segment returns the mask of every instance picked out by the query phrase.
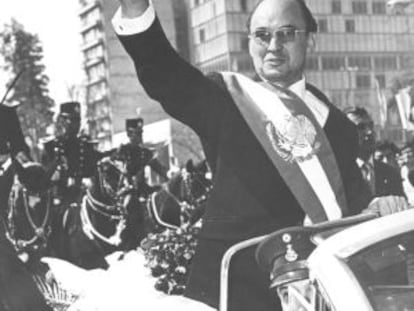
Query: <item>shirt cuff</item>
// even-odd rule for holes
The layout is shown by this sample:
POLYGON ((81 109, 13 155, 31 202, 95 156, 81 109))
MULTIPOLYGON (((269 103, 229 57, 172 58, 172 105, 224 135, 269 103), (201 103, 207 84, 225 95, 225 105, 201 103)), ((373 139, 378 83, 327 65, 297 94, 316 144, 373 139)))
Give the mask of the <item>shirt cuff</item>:
POLYGON ((156 17, 155 11, 151 0, 150 5, 142 15, 138 17, 134 18, 126 18, 122 17, 121 8, 118 8, 112 20, 112 24, 117 35, 132 35, 136 34, 141 33, 149 29, 156 17))

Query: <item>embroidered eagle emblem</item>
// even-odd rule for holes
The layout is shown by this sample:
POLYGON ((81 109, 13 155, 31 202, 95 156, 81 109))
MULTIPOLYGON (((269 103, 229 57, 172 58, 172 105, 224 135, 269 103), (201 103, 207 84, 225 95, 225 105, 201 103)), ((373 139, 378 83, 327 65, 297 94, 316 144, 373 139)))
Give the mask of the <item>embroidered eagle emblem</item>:
POLYGON ((265 126, 267 135, 274 149, 281 158, 289 163, 293 163, 296 161, 300 163, 310 159, 319 151, 321 144, 316 138, 317 133, 315 128, 311 121, 306 116, 302 115, 293 116, 289 114, 285 119, 283 124, 277 129, 271 121, 267 122, 265 126))

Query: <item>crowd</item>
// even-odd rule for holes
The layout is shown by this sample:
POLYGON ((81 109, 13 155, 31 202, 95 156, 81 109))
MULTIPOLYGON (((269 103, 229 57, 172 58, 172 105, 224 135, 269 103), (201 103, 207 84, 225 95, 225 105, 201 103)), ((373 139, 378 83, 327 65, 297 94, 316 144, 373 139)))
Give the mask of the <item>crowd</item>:
MULTIPOLYGON (((412 163, 411 148, 403 149, 399 157, 390 157, 387 152, 393 149, 376 142, 373 122, 367 111, 359 106, 341 111, 316 87, 307 82, 304 70, 307 53, 314 48, 317 23, 303 0, 260 0, 248 18, 249 50, 258 79, 254 81, 236 72, 213 73, 205 75, 184 61, 171 46, 164 34, 151 0, 119 0, 121 5, 113 19, 113 25, 120 41, 133 61, 140 81, 149 96, 158 101, 168 114, 189 126, 198 134, 214 178, 214 186, 207 201, 184 293, 185 297, 218 309, 221 259, 228 248, 241 241, 270 233, 291 226, 316 224, 362 213, 373 213, 383 216, 409 209, 409 205, 400 172, 402 164, 407 169, 412 163)), ((57 186, 53 195, 56 205, 67 205, 79 200, 83 179, 93 175, 97 161, 106 156, 126 163, 128 183, 143 191, 143 197, 156 190, 146 183, 142 169, 149 164, 162 177, 167 178, 167 172, 156 160, 153 153, 142 145, 142 119, 127 120, 126 129, 130 142, 110 154, 98 151, 94 140, 80 132, 80 103, 62 103, 57 123, 57 136, 45 141, 44 166, 55 170, 52 182, 57 186)), ((250 247, 238 254, 232 262, 229 296, 229 311, 256 311, 283 310, 279 297, 269 290, 269 275, 273 268, 272 264, 260 267, 255 256, 256 247, 250 247)), ((0 133, 10 133, 9 137, 2 136, 0 145, 2 154, 10 153, 16 161, 26 162, 30 159, 17 123, 8 116, 0 125, 11 128, 0 133)), ((13 108, 1 108, 0 117, 8 111, 14 115, 13 108)), ((6 306, 6 310, 29 310, 21 307, 6 306)), ((273 256, 271 251, 264 254, 270 261, 273 256)), ((0 302, 7 301, 0 292, 0 302)), ((7 204, 6 199, 2 197, 2 204, 7 204)))

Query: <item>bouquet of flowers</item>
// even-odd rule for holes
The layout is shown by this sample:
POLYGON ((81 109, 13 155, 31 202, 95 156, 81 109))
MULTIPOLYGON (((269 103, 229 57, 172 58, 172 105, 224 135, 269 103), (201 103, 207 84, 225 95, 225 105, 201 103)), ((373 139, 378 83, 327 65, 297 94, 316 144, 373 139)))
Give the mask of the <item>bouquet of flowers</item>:
POLYGON ((168 229, 160 233, 154 234, 150 234, 142 241, 141 246, 144 252, 147 265, 151 270, 152 274, 157 280, 154 288, 169 295, 180 295, 184 292, 190 265, 195 252, 195 248, 197 244, 197 237, 200 229, 196 227, 186 227, 174 230, 168 229))

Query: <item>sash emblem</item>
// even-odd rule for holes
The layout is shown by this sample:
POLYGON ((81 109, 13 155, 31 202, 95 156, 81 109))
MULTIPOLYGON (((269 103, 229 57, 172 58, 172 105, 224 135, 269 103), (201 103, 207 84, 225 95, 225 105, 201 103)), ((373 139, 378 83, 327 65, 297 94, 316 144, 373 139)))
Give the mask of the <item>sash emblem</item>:
POLYGON ((267 135, 274 149, 281 158, 289 163, 293 163, 296 161, 300 163, 310 159, 318 152, 321 146, 320 142, 316 140, 316 135, 317 133, 315 128, 311 121, 305 115, 300 115, 294 116, 290 115, 285 118, 283 125, 282 123, 278 130, 270 121, 266 123, 265 127, 267 135))

